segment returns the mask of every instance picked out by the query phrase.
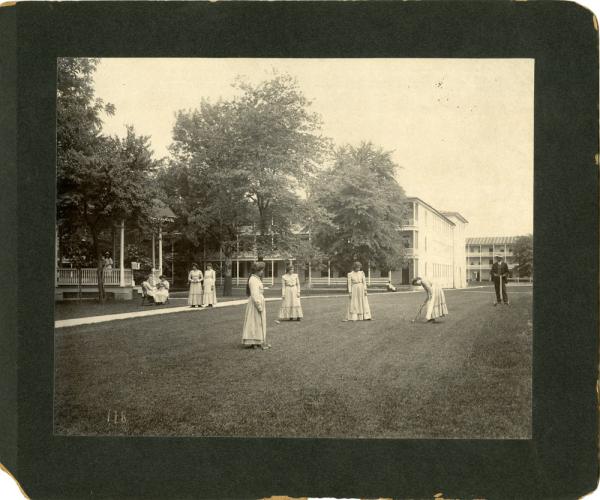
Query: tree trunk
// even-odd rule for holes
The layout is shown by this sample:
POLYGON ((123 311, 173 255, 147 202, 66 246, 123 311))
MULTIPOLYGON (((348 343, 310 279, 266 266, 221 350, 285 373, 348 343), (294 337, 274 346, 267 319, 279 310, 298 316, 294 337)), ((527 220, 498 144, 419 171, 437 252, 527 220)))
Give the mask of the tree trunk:
POLYGON ((225 255, 223 264, 224 268, 224 272, 223 295, 228 297, 233 295, 232 290, 232 260, 230 255, 225 255))

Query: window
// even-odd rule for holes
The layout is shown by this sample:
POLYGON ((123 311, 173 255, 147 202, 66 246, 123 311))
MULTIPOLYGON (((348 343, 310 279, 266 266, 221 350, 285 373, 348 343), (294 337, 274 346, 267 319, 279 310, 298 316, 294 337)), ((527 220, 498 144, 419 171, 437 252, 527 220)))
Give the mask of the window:
POLYGON ((491 247, 489 247, 489 252, 492 253, 494 252, 494 250, 493 246, 491 247))
MULTIPOLYGON (((493 263, 493 259, 489 259, 489 264, 492 265, 493 263)), ((508 293, 507 294, 508 296, 508 293)))

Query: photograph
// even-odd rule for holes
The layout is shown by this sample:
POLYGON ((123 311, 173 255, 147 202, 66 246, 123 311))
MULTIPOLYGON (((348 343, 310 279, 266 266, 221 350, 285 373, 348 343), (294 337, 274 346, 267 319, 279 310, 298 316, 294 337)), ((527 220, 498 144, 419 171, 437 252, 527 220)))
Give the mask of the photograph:
POLYGON ((534 148, 534 58, 209 58, 59 57, 56 62, 56 199, 54 295, 53 430, 54 436, 532 440, 534 148))

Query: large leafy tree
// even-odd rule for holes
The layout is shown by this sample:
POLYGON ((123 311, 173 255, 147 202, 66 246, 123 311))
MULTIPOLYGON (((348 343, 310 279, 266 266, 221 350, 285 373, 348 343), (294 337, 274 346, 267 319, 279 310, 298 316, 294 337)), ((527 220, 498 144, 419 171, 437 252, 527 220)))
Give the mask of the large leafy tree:
POLYGON ((405 192, 396 179, 398 167, 391 158, 391 152, 376 147, 371 143, 362 143, 358 147, 346 146, 337 149, 332 167, 324 170, 314 183, 311 195, 311 201, 325 212, 316 217, 313 229, 314 237, 318 246, 329 255, 334 266, 341 270, 350 269, 353 260, 360 260, 365 266, 368 262, 383 270, 394 270, 403 262, 402 243, 400 230, 405 209, 405 192))
POLYGON ((242 228, 253 223, 253 208, 247 195, 248 181, 245 173, 239 166, 236 146, 239 142, 239 135, 235 127, 236 119, 235 109, 232 103, 220 101, 215 103, 203 100, 198 109, 178 112, 173 132, 173 141, 170 148, 172 160, 169 166, 161 170, 158 178, 161 187, 171 202, 171 207, 179 216, 179 229, 195 249, 201 244, 204 249, 222 251, 224 256, 224 295, 231 295, 232 281, 232 256, 235 251, 249 243, 246 239, 240 238, 242 228))
POLYGON ((57 218, 60 232, 66 240, 71 242, 89 239, 92 251, 97 263, 99 294, 100 300, 104 300, 101 236, 111 230, 114 224, 126 218, 131 224, 146 219, 151 212, 154 194, 150 181, 157 167, 149 147, 148 138, 136 135, 130 126, 124 138, 108 137, 101 134, 103 113, 114 114, 114 107, 95 97, 92 77, 99 60, 83 58, 63 58, 58 61, 57 113, 57 218))
POLYGON ((276 75, 272 79, 254 85, 239 79, 234 85, 240 93, 233 100, 213 103, 203 99, 198 109, 177 112, 173 134, 173 142, 170 148, 173 160, 169 168, 161 172, 161 184, 171 199, 179 200, 172 205, 183 216, 184 224, 182 231, 191 242, 223 251, 225 259, 225 295, 231 291, 231 257, 240 244, 256 246, 259 259, 266 253, 275 250, 288 253, 298 241, 294 229, 300 224, 302 201, 300 197, 301 187, 314 172, 318 161, 328 148, 328 142, 319 133, 319 117, 308 110, 310 103, 299 90, 294 79, 287 75, 276 75), (240 238, 243 226, 253 225, 258 233, 256 239, 240 238))
POLYGON ((301 201, 299 193, 316 171, 316 167, 328 151, 331 144, 320 133, 321 122, 319 116, 310 110, 310 102, 299 88, 295 78, 283 73, 256 85, 240 80, 235 84, 242 94, 232 102, 235 112, 235 127, 237 138, 235 151, 238 166, 248 180, 246 195, 255 207, 259 234, 257 241, 257 250, 259 257, 271 250, 272 241, 277 240, 278 248, 282 250, 295 243, 296 238, 291 228, 296 221, 294 215, 300 212, 301 201))
POLYGON ((518 268, 519 277, 532 276, 533 272, 533 234, 528 234, 517 238, 513 248, 513 252, 518 268))

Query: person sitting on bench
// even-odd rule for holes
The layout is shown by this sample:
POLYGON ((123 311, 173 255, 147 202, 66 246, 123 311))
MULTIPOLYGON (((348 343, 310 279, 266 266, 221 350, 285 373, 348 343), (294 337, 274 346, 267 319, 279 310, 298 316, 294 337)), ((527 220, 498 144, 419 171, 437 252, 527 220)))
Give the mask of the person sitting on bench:
POLYGON ((161 275, 159 279, 161 279, 157 285, 156 290, 154 293, 154 297, 155 304, 164 304, 168 300, 169 296, 169 289, 170 285, 165 275, 161 275))
POLYGON ((149 273, 146 278, 142 283, 143 293, 151 303, 155 301, 155 296, 157 289, 153 283, 153 277, 151 273, 149 273))

